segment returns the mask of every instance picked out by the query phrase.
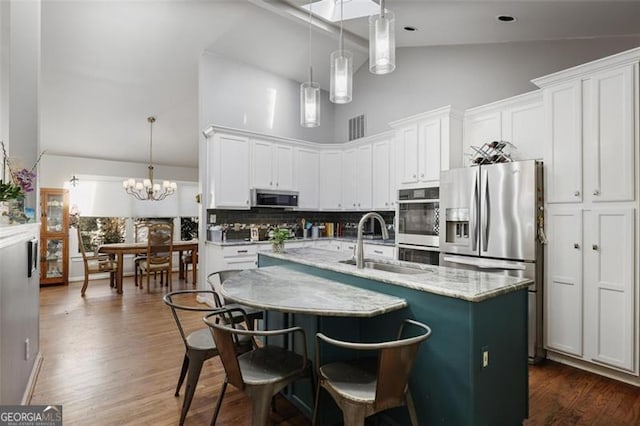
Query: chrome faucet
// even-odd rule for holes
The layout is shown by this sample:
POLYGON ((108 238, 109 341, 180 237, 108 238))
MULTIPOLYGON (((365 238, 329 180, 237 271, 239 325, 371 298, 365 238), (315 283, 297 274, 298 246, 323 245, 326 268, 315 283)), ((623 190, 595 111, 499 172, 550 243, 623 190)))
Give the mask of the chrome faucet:
POLYGON ((359 269, 364 269, 363 238, 363 231, 364 223, 370 218, 374 218, 378 220, 381 224, 382 236, 385 240, 389 238, 389 236, 386 224, 382 216, 375 212, 370 212, 363 215, 359 222, 357 229, 357 240, 355 252, 356 268, 359 269))

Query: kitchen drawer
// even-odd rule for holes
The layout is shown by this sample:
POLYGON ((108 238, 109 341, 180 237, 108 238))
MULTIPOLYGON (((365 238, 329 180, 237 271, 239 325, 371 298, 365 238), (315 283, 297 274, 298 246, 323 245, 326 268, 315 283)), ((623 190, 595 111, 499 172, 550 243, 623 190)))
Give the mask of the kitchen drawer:
POLYGON ((320 249, 332 251, 340 251, 341 249, 341 244, 339 241, 331 240, 318 240, 317 242, 316 240, 314 247, 320 249))
POLYGON ((351 241, 347 242, 343 241, 339 244, 341 244, 341 251, 347 253, 355 254, 356 241, 351 241))
POLYGON ((387 246, 376 244, 368 244, 364 243, 364 257, 372 256, 376 256, 383 257, 391 259, 395 258, 395 246, 387 246))
POLYGON ((255 255, 250 257, 235 257, 225 258, 224 262, 225 268, 230 270, 233 269, 251 269, 257 267, 257 258, 255 255))
POLYGON ((245 256, 257 255, 257 244, 248 244, 246 245, 230 246, 226 246, 222 248, 222 254, 224 258, 231 257, 245 256))

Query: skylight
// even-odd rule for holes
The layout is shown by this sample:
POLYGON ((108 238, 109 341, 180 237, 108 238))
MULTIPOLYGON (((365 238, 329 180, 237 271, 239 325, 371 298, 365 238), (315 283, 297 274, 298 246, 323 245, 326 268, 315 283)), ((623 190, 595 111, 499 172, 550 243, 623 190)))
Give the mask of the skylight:
MULTIPOLYGON (((369 16, 378 12, 380 7, 379 4, 371 0, 343 0, 343 10, 344 20, 346 20, 369 16)), ((312 13, 330 22, 338 22, 340 19, 340 0, 321 0, 312 3, 312 13)), ((309 10, 309 5, 308 3, 301 7, 307 11, 309 10)))

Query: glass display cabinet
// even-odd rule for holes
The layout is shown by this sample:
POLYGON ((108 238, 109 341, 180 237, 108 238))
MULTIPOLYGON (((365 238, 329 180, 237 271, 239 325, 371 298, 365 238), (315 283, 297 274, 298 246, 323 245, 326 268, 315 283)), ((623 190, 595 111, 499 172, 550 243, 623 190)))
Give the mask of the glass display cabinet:
POLYGON ((66 285, 68 281, 68 244, 69 210, 68 191, 65 189, 41 188, 41 195, 41 270, 40 285, 62 284, 66 285))

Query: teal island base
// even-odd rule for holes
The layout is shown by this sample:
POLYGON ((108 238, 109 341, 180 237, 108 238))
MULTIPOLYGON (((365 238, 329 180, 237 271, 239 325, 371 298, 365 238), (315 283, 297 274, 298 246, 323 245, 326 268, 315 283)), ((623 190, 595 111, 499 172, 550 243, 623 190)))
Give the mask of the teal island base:
MULTIPOLYGON (((315 331, 321 331, 331 337, 348 340, 370 342, 394 338, 402 319, 413 318, 432 327, 432 335, 421 347, 413 370, 410 386, 420 425, 476 425, 480 426, 521 425, 528 413, 527 306, 527 287, 477 302, 445 296, 267 256, 259 255, 259 267, 279 265, 287 268, 351 285, 403 298, 409 303, 407 308, 371 318, 318 317, 270 312, 266 321, 269 327, 281 325, 283 321, 305 328, 310 358, 315 352, 315 331)), ((289 389, 287 397, 310 416, 314 408, 308 382, 302 382, 289 389)), ((392 409, 379 416, 380 425, 409 425, 406 409, 392 409)), ((324 397, 322 401, 324 424, 333 424, 337 419, 331 398, 324 397)), ((320 349, 322 363, 347 357, 351 354, 334 352, 329 353, 325 347, 320 349)))

